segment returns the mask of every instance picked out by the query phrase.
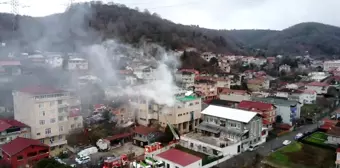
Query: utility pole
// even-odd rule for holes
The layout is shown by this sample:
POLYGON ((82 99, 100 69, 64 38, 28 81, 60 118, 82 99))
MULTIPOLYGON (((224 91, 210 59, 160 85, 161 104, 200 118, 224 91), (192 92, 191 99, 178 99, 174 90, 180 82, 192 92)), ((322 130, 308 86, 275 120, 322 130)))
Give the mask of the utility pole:
POLYGON ((19 0, 11 0, 11 12, 12 12, 14 16, 12 22, 12 31, 15 32, 18 26, 17 27, 18 23, 18 17, 19 19, 18 15, 19 13, 18 8, 19 4, 19 0))

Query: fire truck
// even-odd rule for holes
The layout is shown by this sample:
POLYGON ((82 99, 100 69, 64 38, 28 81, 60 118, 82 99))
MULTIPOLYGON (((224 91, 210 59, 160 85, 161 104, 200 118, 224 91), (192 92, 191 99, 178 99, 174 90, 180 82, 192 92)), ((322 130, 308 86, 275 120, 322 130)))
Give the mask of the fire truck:
POLYGON ((121 167, 127 165, 129 161, 128 162, 128 158, 127 155, 122 155, 118 157, 109 157, 104 160, 103 167, 101 168, 116 168, 121 167))
POLYGON ((162 148, 162 146, 160 142, 155 142, 149 145, 146 145, 144 148, 145 154, 150 153, 157 150, 162 148))

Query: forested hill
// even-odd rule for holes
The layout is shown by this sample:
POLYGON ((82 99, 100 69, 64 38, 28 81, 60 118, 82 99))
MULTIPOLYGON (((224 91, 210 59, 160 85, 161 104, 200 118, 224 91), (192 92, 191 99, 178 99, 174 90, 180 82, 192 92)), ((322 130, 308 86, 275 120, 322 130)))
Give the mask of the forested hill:
POLYGON ((263 30, 233 30, 227 32, 231 37, 244 44, 245 48, 257 49, 261 49, 260 52, 268 55, 283 54, 295 54, 300 55, 308 53, 312 55, 323 55, 327 56, 340 55, 340 28, 335 26, 312 22, 308 22, 306 23, 301 23, 290 27, 281 31, 263 30))
POLYGON ((5 41, 11 41, 23 48, 52 48, 55 50, 71 50, 75 48, 80 44, 97 42, 106 38, 116 38, 128 43, 134 44, 138 43, 142 39, 158 43, 170 49, 182 49, 188 47, 194 47, 202 51, 210 51, 229 54, 255 54, 271 56, 278 54, 303 54, 307 51, 312 55, 340 55, 340 28, 328 25, 317 23, 302 23, 288 28, 281 31, 263 30, 216 30, 201 28, 197 26, 188 26, 174 23, 148 11, 141 11, 128 8, 123 5, 93 3, 90 5, 86 4, 76 4, 64 13, 41 18, 36 18, 24 16, 17 17, 19 23, 15 33, 13 33, 11 23, 13 16, 6 14, 0 14, 0 40, 5 41), (86 18, 80 15, 85 13, 86 18))

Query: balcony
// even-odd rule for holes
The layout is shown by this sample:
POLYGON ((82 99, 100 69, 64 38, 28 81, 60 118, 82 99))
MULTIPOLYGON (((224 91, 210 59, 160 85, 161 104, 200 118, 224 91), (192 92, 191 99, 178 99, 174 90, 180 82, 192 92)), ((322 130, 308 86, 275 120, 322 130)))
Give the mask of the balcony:
POLYGON ((50 141, 48 145, 51 147, 62 145, 67 144, 67 140, 57 140, 53 141, 52 142, 50 141))

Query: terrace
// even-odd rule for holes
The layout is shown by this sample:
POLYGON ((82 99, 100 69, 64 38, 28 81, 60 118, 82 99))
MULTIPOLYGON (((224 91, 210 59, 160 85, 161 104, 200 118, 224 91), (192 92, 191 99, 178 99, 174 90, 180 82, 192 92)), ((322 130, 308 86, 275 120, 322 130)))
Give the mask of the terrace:
POLYGON ((227 138, 220 137, 218 138, 213 136, 209 136, 199 133, 193 133, 193 132, 185 135, 185 136, 190 138, 195 139, 204 143, 210 144, 212 145, 220 148, 221 147, 228 146, 234 144, 235 142, 227 138))

